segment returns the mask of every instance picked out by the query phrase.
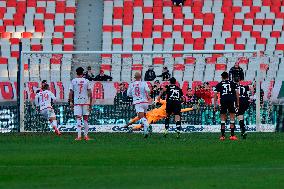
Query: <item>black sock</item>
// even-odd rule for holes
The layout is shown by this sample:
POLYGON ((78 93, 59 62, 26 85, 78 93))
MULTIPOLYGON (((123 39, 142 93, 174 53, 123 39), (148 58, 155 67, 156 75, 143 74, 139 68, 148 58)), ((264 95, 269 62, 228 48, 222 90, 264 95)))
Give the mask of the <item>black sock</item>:
POLYGON ((176 124, 177 133, 178 132, 182 131, 181 130, 181 121, 177 121, 176 124))
POLYGON ((245 133, 246 129, 245 131, 245 127, 244 120, 240 120, 239 122, 240 126, 240 129, 242 134, 245 133))
POLYGON ((235 124, 236 123, 232 122, 230 124, 231 136, 234 136, 235 124))
POLYGON ((168 130, 169 128, 169 124, 170 120, 171 119, 167 118, 165 120, 165 129, 168 130))
POLYGON ((225 123, 221 123, 221 135, 224 136, 225 136, 225 123))

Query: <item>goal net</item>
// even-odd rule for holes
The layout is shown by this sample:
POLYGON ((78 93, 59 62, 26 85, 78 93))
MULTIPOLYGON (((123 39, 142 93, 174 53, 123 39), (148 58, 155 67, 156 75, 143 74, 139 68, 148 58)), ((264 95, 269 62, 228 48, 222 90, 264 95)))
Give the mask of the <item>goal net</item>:
MULTIPOLYGON (((215 86, 221 79, 221 72, 228 71, 237 64, 243 69, 244 75, 244 80, 240 83, 250 86, 252 92, 251 105, 245 116, 245 120, 249 131, 268 131, 274 126, 275 122, 273 119, 273 108, 269 105, 273 76, 270 75, 269 66, 273 64, 274 59, 257 51, 250 51, 244 50, 242 51, 156 51, 146 52, 130 51, 126 52, 120 51, 100 52, 96 51, 40 52, 21 52, 21 58, 20 91, 26 91, 20 93, 20 131, 46 131, 50 130, 46 120, 43 119, 33 104, 36 91, 40 88, 40 81, 45 80, 49 83, 51 91, 56 95, 57 101, 54 106, 57 119, 62 131, 75 131, 74 118, 72 110, 68 107, 68 97, 70 80, 75 77, 74 71, 76 67, 81 66, 87 71, 87 67, 91 66, 94 77, 98 75, 101 71, 113 78, 106 81, 91 81, 92 95, 96 100, 90 116, 90 124, 91 130, 99 132, 107 132, 124 131, 121 126, 127 122, 136 114, 131 104, 131 100, 125 96, 125 90, 133 78, 135 72, 141 72, 144 79, 146 73, 152 81, 148 82, 154 99, 157 95, 158 89, 168 84, 165 72, 176 78, 183 91, 184 95, 188 95, 187 102, 182 107, 194 107, 194 110, 183 114, 182 119, 185 132, 198 131, 219 131, 220 118, 219 111, 213 111, 213 91, 215 86), (100 61, 94 62, 85 59, 86 55, 95 56, 99 56, 100 61), (148 70, 154 70, 156 77, 152 77, 148 70), (191 96, 196 97, 197 101, 191 101, 191 96)), ((157 125, 162 124, 163 120, 156 123, 157 125)), ((102 80, 97 78, 92 80, 102 80)), ((154 104, 151 109, 156 107, 154 104)))

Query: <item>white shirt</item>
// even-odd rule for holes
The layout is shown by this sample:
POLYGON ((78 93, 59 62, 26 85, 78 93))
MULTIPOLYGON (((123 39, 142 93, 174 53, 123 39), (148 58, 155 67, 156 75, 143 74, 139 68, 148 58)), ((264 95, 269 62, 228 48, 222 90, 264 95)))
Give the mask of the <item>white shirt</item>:
POLYGON ((142 81, 135 81, 130 84, 128 89, 127 91, 127 95, 133 98, 133 104, 148 103, 149 95, 150 90, 147 83, 142 81))
POLYGON ((40 110, 43 110, 48 108, 52 108, 51 102, 56 100, 56 98, 54 94, 50 91, 49 90, 45 90, 43 91, 42 91, 36 94, 35 98, 35 102, 36 106, 40 106, 40 110))
POLYGON ((70 91, 71 89, 74 93, 74 105, 90 105, 90 100, 88 94, 88 90, 91 89, 89 80, 88 80, 84 78, 76 78, 72 80, 70 86, 70 91))

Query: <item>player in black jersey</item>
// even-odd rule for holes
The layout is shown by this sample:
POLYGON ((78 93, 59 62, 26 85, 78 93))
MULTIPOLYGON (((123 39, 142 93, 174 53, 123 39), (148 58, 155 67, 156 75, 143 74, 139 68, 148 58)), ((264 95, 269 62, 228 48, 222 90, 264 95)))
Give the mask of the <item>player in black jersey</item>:
POLYGON ((165 131, 164 136, 166 136, 168 132, 169 127, 170 117, 172 114, 175 115, 176 128, 177 132, 177 138, 180 138, 181 124, 181 104, 183 100, 183 93, 181 89, 181 88, 176 85, 176 80, 173 76, 169 81, 170 81, 170 85, 166 86, 161 92, 158 98, 158 102, 165 91, 166 95, 166 102, 167 102, 166 106, 166 110, 167 116, 165 120, 165 131))
POLYGON ((232 81, 229 80, 229 75, 226 71, 221 74, 222 78, 222 82, 218 83, 215 89, 214 102, 214 108, 216 108, 217 102, 217 94, 220 93, 220 102, 221 108, 220 112, 221 116, 221 135, 220 140, 225 140, 225 126, 227 114, 228 111, 230 114, 230 125, 231 133, 230 140, 237 140, 237 138, 234 134, 235 126, 235 110, 236 106, 238 109, 239 105, 239 94, 237 86, 237 84, 232 81))
POLYGON ((245 86, 240 84, 238 85, 239 97, 239 108, 237 112, 237 114, 240 126, 241 134, 242 138, 245 139, 246 139, 247 134, 246 132, 244 120, 244 115, 245 111, 249 108, 251 92, 249 86, 245 86))

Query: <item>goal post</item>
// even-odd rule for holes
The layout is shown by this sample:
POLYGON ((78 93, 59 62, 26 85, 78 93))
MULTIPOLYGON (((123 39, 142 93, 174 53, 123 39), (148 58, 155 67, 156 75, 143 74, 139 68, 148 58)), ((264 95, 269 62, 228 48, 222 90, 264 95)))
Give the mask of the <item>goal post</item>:
POLYGON ((36 55, 40 58, 41 56, 61 54, 59 55, 78 55, 82 54, 111 55, 133 55, 152 56, 157 55, 161 56, 168 55, 172 56, 173 55, 182 54, 182 57, 197 55, 208 55, 221 54, 219 55, 228 54, 232 54, 233 57, 235 53, 236 54, 251 54, 256 60, 259 64, 258 68, 256 70, 256 78, 255 82, 256 86, 256 104, 255 102, 256 110, 256 130, 261 132, 261 111, 260 113, 261 105, 260 99, 261 91, 260 93, 261 85, 261 69, 260 65, 261 61, 260 56, 261 58, 261 52, 257 50, 192 50, 188 51, 21 51, 20 56, 19 76, 20 86, 19 102, 20 132, 25 132, 25 93, 24 95, 25 87, 25 66, 26 62, 23 61, 23 57, 28 56, 36 55))

